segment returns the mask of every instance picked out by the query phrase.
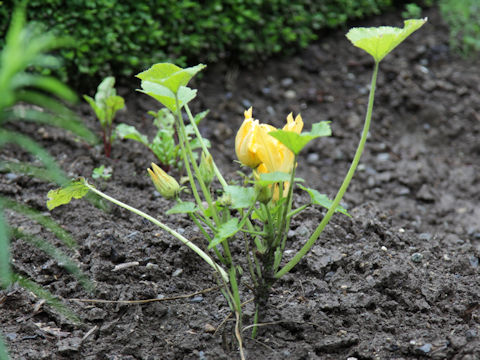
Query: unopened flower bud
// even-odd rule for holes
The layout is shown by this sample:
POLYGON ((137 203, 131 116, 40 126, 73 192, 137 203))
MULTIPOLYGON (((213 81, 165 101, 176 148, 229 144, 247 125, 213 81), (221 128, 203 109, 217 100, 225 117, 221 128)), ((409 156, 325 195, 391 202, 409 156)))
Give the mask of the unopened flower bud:
POLYGON ((210 154, 206 155, 203 151, 201 157, 199 168, 201 178, 205 182, 207 186, 209 186, 213 180, 215 173, 214 174, 213 160, 210 154))
POLYGON ((167 199, 171 199, 176 197, 180 190, 180 186, 177 181, 158 166, 152 162, 151 167, 152 169, 148 168, 147 170, 157 191, 164 197, 167 199))

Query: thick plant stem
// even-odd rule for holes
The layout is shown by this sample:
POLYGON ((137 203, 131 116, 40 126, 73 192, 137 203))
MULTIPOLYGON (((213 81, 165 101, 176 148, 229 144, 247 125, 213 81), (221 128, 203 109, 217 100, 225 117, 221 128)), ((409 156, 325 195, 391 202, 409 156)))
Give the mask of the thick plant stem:
POLYGON ((109 201, 134 213, 148 220, 153 223, 179 240, 191 249, 205 261, 214 269, 219 272, 225 282, 228 283, 229 277, 225 270, 212 260, 209 256, 193 243, 189 240, 169 227, 153 217, 141 211, 118 200, 109 196, 98 190, 89 184, 85 180, 84 184, 93 192, 109 201))
POLYGON ((275 274, 275 278, 279 278, 291 270, 312 247, 330 220, 343 197, 347 189, 354 174, 361 157, 367 138, 369 130, 373 108, 376 83, 379 65, 379 62, 375 62, 374 69, 371 82, 371 86, 366 116, 361 138, 356 151, 354 158, 339 190, 331 206, 316 229, 305 244, 293 258, 282 268, 275 274))

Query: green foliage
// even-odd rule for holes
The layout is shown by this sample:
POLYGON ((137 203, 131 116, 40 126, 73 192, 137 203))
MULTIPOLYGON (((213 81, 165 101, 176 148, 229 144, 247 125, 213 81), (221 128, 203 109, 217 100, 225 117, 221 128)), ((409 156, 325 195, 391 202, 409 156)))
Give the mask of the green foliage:
POLYGON ((88 193, 89 189, 84 185, 84 181, 78 180, 71 183, 61 188, 54 190, 50 190, 47 195, 48 199, 47 204, 48 209, 51 210, 61 205, 68 204, 73 198, 78 199, 82 198, 88 193))
MULTIPOLYGON (((116 134, 119 139, 128 139, 136 141, 149 148, 159 161, 161 168, 168 172, 172 168, 180 169, 182 166, 182 162, 180 159, 180 146, 175 142, 176 132, 174 124, 175 120, 173 115, 166 107, 156 112, 151 111, 148 113, 154 117, 153 123, 158 129, 151 142, 149 140, 147 136, 141 133, 133 126, 121 123, 116 128, 116 134)), ((186 126, 186 131, 191 149, 194 150, 200 148, 200 143, 194 136, 194 131, 192 125, 190 124, 186 126)), ((196 116, 195 120, 197 125, 209 112, 205 111, 196 116)), ((203 139, 207 146, 210 147, 208 140, 203 139)))
POLYGON ((111 178, 112 174, 112 168, 110 167, 105 167, 105 165, 102 165, 98 167, 93 169, 92 176, 93 179, 100 179, 107 180, 111 178))
POLYGON ((404 21, 404 28, 384 26, 372 28, 354 28, 350 29, 346 36, 355 46, 361 48, 372 56, 378 64, 379 62, 410 35, 421 27, 428 19, 411 19, 404 21))
POLYGON ((405 5, 405 9, 402 13, 402 17, 405 19, 412 18, 420 18, 422 13, 422 8, 418 5, 414 3, 409 3, 405 5))
POLYGON ((87 101, 94 111, 98 120, 99 120, 102 128, 105 155, 110 158, 112 140, 112 123, 116 113, 125 106, 124 99, 120 96, 118 96, 114 87, 115 83, 115 78, 110 76, 104 79, 99 85, 94 99, 87 95, 84 95, 84 99, 87 101))
MULTIPOLYGON (((57 0, 29 0, 29 17, 53 29, 62 36, 75 37, 75 47, 61 50, 61 54, 67 61, 65 70, 72 79, 81 80, 85 75, 105 77, 112 74, 126 76, 159 61, 173 61, 184 66, 187 60, 213 62, 221 58, 232 58, 243 63, 252 64, 275 54, 286 53, 300 47, 304 47, 317 38, 316 34, 320 29, 341 26, 348 20, 379 13, 392 5, 393 0, 324 0, 320 1, 304 0, 295 1, 281 0, 215 0, 204 2, 189 0, 154 0, 147 2, 128 0, 119 2, 112 0, 82 0, 61 2, 57 0)), ((5 2, 0 9, 0 35, 13 7, 12 2, 5 2)))
MULTIPOLYGON (((76 100, 76 95, 65 85, 57 79, 47 74, 61 65, 58 59, 47 53, 67 43, 41 27, 25 23, 25 9, 21 6, 13 12, 11 21, 0 56, 0 149, 8 144, 15 144, 41 161, 42 166, 35 166, 28 163, 13 160, 0 162, 0 172, 13 172, 40 178, 47 181, 64 185, 68 180, 53 158, 37 143, 28 136, 5 127, 9 122, 28 121, 63 128, 85 139, 92 143, 96 142, 96 138, 64 104, 76 100), (40 68, 44 70, 41 75, 33 70, 40 68)), ((28 244, 41 250, 54 259, 79 280, 88 290, 92 286, 73 261, 59 249, 44 240, 33 236, 9 225, 5 216, 4 209, 8 209, 34 220, 50 231, 69 247, 74 247, 75 243, 70 235, 50 218, 43 215, 40 212, 8 198, 0 197, 0 287, 4 288, 16 283, 44 299, 59 312, 72 319, 79 320, 49 292, 33 282, 15 273, 11 267, 10 246, 10 238, 21 239, 28 244)), ((0 341, 0 359, 5 359, 7 355, 1 338, 0 341)), ((4 12, 4 7, 0 7, 0 13, 4 12)))
POLYGON ((480 2, 476 0, 440 0, 439 5, 442 16, 449 26, 450 30, 450 44, 453 49, 466 56, 468 56, 476 52, 480 51, 480 2))
POLYGON ((303 132, 299 134, 292 131, 278 130, 270 132, 269 135, 272 136, 278 140, 296 155, 298 155, 303 148, 312 140, 319 137, 327 136, 331 136, 331 129, 328 121, 321 121, 323 122, 316 123, 312 125, 312 130, 309 132, 303 132))

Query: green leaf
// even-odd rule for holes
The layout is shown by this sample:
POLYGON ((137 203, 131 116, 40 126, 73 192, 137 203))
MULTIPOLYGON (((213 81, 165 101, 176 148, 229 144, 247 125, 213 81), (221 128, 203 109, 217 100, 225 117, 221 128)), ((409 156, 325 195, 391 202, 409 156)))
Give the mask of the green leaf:
POLYGON ((171 90, 164 86, 150 81, 141 81, 142 90, 137 90, 144 93, 152 97, 158 101, 172 112, 176 112, 176 108, 175 95, 171 90))
POLYGON ((96 103, 94 99, 87 95, 83 95, 84 99, 87 101, 94 111, 97 118, 102 124, 103 125, 105 118, 105 113, 104 109, 99 107, 96 103))
POLYGON ((5 288, 10 284, 11 280, 10 255, 9 236, 9 232, 7 224, 3 215, 3 209, 0 205, 0 288, 5 288))
POLYGON ((180 107, 181 108, 196 97, 197 90, 192 89, 188 87, 182 86, 178 89, 178 91, 177 95, 180 107))
POLYGON ((47 209, 51 210, 61 205, 67 204, 73 199, 71 198, 79 199, 85 196, 89 191, 88 187, 84 184, 84 180, 80 180, 71 183, 61 188, 49 191, 47 195, 48 199, 47 204, 47 209))
POLYGON ((318 137, 331 135, 331 129, 328 121, 324 121, 317 123, 313 124, 311 132, 304 132, 299 134, 295 132, 291 131, 279 130, 272 131, 267 134, 277 139, 296 155, 298 155, 303 148, 312 140, 318 137))
POLYGON ((110 76, 111 77, 107 77, 98 85, 97 90, 95 97, 95 102, 96 102, 98 106, 102 106, 102 104, 106 104, 107 99, 111 97, 116 95, 116 90, 114 89, 115 79, 114 77, 110 76))
POLYGON ((191 202, 181 202, 176 204, 170 209, 166 212, 167 215, 183 213, 193 213, 199 210, 195 203, 191 202))
POLYGON ((117 96, 112 96, 106 99, 106 105, 107 107, 109 112, 111 113, 111 117, 113 118, 116 112, 124 107, 125 103, 124 104, 124 99, 120 96, 115 95, 117 96))
MULTIPOLYGON (((289 182, 291 179, 291 175, 287 173, 281 172, 274 172, 270 173, 264 173, 260 174, 260 179, 255 182, 262 186, 266 186, 271 184, 283 182, 289 182)), ((296 182, 304 182, 304 180, 296 177, 294 180, 296 182)))
POLYGON ((227 186, 225 190, 231 200, 231 208, 235 209, 248 208, 255 203, 256 197, 255 189, 251 187, 244 187, 232 185, 227 186))
POLYGON ((222 224, 218 227, 218 231, 214 238, 210 243, 207 249, 211 249, 219 244, 228 238, 234 235, 240 230, 238 218, 231 218, 231 219, 227 221, 228 222, 222 224))
POLYGON ((121 139, 131 139, 135 141, 139 142, 146 146, 149 146, 149 142, 147 137, 139 132, 134 126, 126 125, 128 124, 120 123, 116 128, 116 132, 117 136, 121 139))
POLYGON ((152 82, 165 87, 175 94, 177 94, 181 86, 186 86, 193 76, 206 67, 206 66, 202 64, 184 69, 170 63, 159 63, 154 65, 149 69, 136 75, 139 78, 143 81, 152 82))
POLYGON ((401 43, 411 34, 422 26, 427 20, 427 18, 423 19, 412 19, 404 21, 404 28, 388 27, 388 26, 365 28, 352 28, 346 35, 353 45, 362 49, 368 53, 374 58, 376 62, 379 62, 397 46, 401 43))
MULTIPOLYGON (((305 187, 301 185, 298 186, 305 191, 310 195, 312 203, 316 205, 319 205, 329 210, 333 203, 333 201, 328 198, 327 195, 319 193, 317 190, 305 187)), ((335 212, 339 212, 350 217, 352 217, 348 213, 346 209, 339 205, 338 205, 335 211, 335 212)))

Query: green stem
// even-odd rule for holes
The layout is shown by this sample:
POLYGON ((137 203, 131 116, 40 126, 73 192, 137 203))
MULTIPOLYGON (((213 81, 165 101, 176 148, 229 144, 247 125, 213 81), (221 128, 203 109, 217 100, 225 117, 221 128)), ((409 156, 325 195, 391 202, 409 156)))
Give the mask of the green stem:
POLYGON ((122 202, 103 193, 84 181, 85 186, 86 186, 93 192, 107 200, 136 214, 148 220, 170 234, 175 237, 192 250, 211 266, 214 269, 219 272, 225 282, 228 282, 229 277, 225 270, 217 264, 204 252, 197 246, 189 240, 169 227, 153 217, 137 209, 122 202))
MULTIPOLYGON (((204 196, 207 203, 212 212, 212 215, 215 222, 218 226, 220 224, 220 220, 218 217, 217 211, 213 204, 210 192, 206 186, 204 181, 200 173, 197 163, 194 158, 193 154, 187 134, 186 135, 185 125, 181 116, 180 112, 179 110, 177 115, 181 130, 181 136, 183 137, 185 149, 194 170, 195 176, 199 184, 204 196)), ((200 137, 197 138, 200 140, 200 137)), ((193 120, 193 124, 195 123, 193 120)), ((178 98, 177 103, 178 105, 178 98)))
POLYGON ((181 122, 181 112, 178 108, 179 105, 177 97, 176 99, 177 109, 178 109, 176 115, 177 119, 176 124, 177 132, 179 140, 180 147, 184 164, 193 194, 197 204, 203 213, 205 210, 202 204, 201 198, 200 197, 191 171, 190 164, 187 154, 185 146, 185 142, 187 141, 183 135, 182 131, 181 122))
MULTIPOLYGON (((290 218, 287 217, 287 214, 291 211, 293 194, 293 189, 295 176, 297 159, 297 155, 295 153, 293 164, 293 168, 291 172, 289 187, 286 201, 286 205, 283 210, 280 228, 280 233, 275 242, 274 247, 276 248, 280 245, 282 250, 284 249, 288 232, 288 229, 290 225, 290 218), (277 243, 281 240, 281 244, 277 243)), ((283 188, 279 189, 283 194, 283 188)))
POLYGON ((281 269, 275 274, 275 278, 279 278, 291 270, 311 248, 322 232, 332 216, 343 197, 347 189, 354 174, 361 157, 367 139, 372 115, 377 76, 379 67, 379 62, 375 62, 374 70, 371 81, 371 86, 368 103, 367 112, 361 138, 356 151, 354 158, 339 190, 331 206, 324 217, 321 222, 305 244, 293 258, 281 269))
POLYGON ((305 209, 312 204, 306 204, 304 205, 303 205, 296 209, 290 212, 289 213, 287 216, 289 218, 291 218, 305 209))
MULTIPOLYGON (((207 156, 210 155, 209 151, 206 145, 205 144, 193 117, 188 105, 185 105, 185 109, 186 111, 193 128, 196 135, 200 143, 202 150, 207 156)), ((213 167, 215 174, 216 175, 224 190, 226 189, 227 185, 227 184, 222 175, 218 169, 214 161, 212 160, 213 167)))

